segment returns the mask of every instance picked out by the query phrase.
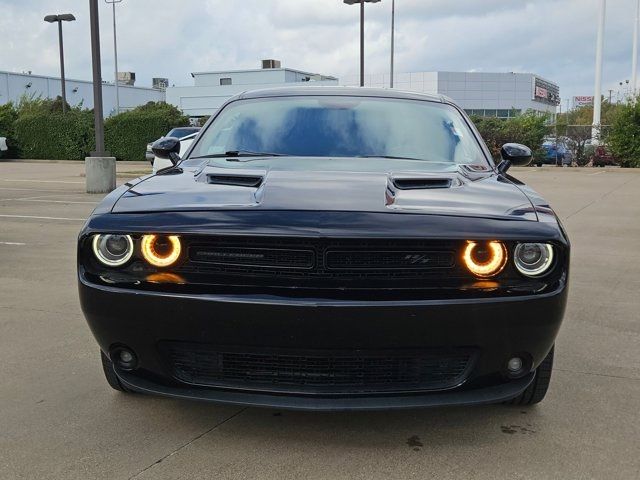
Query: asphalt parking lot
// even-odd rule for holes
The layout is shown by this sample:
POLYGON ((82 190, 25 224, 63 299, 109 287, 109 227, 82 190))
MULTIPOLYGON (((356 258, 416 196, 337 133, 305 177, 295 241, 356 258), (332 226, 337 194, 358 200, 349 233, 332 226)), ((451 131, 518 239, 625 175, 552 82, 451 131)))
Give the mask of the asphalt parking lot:
MULTIPOLYGON (((516 177, 527 182, 551 201, 570 234, 573 248, 570 297, 565 321, 557 342, 555 368, 549 393, 543 403, 533 408, 495 406, 364 413, 307 413, 235 407, 116 393, 104 381, 96 345, 79 308, 75 274, 75 240, 82 223, 102 196, 85 194, 82 163, 0 163, 0 479, 33 478, 174 479, 178 478, 369 479, 377 478, 498 479, 640 479, 640 170, 544 168, 514 169, 516 177)), ((128 164, 128 170, 145 168, 128 164)))

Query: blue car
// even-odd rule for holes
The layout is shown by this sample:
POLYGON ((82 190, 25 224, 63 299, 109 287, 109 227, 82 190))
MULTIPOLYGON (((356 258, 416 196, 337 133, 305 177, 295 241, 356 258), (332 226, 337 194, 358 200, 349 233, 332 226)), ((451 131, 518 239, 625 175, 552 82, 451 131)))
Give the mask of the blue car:
POLYGON ((544 158, 538 159, 537 164, 540 168, 543 164, 558 165, 571 165, 571 153, 564 141, 557 142, 553 140, 548 140, 543 143, 542 147, 546 153, 544 158))

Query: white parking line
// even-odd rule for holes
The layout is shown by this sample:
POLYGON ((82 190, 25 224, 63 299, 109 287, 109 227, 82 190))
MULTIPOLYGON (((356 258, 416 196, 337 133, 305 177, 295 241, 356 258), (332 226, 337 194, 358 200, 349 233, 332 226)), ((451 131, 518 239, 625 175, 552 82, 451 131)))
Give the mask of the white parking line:
POLYGON ((73 221, 81 221, 83 222, 87 219, 81 218, 55 217, 39 216, 18 215, 0 214, 0 217, 5 218, 16 218, 31 219, 50 220, 73 221))
POLYGON ((97 205, 98 202, 75 201, 57 200, 50 200, 31 198, 16 198, 14 199, 0 199, 0 201, 6 201, 10 200, 15 201, 36 202, 45 203, 52 203, 73 204, 84 204, 97 205))
POLYGON ((41 192, 50 193, 57 193, 61 195, 67 195, 71 194, 72 195, 83 194, 86 192, 68 192, 67 190, 35 189, 37 188, 24 188, 4 187, 0 187, 0 190, 19 191, 41 192))
POLYGON ((601 172, 590 173, 586 176, 600 175, 599 174, 607 173, 604 171, 599 171, 601 172))
POLYGON ((22 246, 26 245, 26 243, 16 242, 4 242, 0 241, 0 245, 17 246, 22 246))
POLYGON ((42 183, 52 183, 75 184, 83 184, 86 182, 82 181, 73 181, 51 180, 44 180, 22 179, 0 179, 0 181, 9 182, 19 182, 42 183))

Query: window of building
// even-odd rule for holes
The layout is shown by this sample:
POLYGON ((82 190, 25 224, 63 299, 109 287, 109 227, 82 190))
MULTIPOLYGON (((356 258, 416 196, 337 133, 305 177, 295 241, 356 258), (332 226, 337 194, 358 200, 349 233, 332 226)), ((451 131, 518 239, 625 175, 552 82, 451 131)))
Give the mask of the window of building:
POLYGON ((220 78, 220 85, 232 85, 232 79, 228 77, 224 78, 220 78))

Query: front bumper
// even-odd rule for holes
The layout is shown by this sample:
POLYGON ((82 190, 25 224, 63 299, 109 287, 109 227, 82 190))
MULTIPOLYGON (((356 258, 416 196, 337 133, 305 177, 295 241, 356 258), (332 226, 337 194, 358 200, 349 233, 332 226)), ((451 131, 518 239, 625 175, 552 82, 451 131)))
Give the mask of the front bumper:
POLYGON ((414 301, 345 301, 238 295, 183 295, 137 291, 92 284, 81 276, 79 286, 82 309, 93 333, 103 351, 108 354, 115 346, 126 345, 136 353, 139 363, 135 371, 115 370, 123 383, 132 390, 185 398, 193 398, 238 404, 321 410, 367 409, 491 403, 509 399, 523 391, 533 379, 535 369, 552 347, 563 317, 567 293, 565 282, 554 292, 523 297, 414 301), (429 391, 350 393, 302 392, 294 388, 231 388, 224 386, 190 384, 176 378, 159 346, 166 341, 231 346, 250 349, 265 348, 304 350, 398 351, 452 348, 470 348, 477 351, 473 365, 459 384, 429 391), (527 374, 511 380, 505 372, 506 361, 516 354, 530 359, 527 374))

